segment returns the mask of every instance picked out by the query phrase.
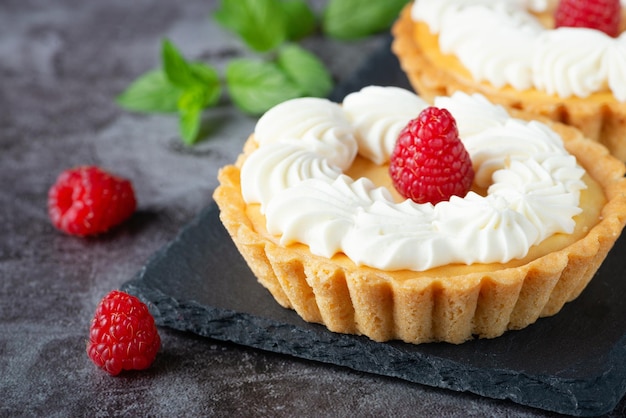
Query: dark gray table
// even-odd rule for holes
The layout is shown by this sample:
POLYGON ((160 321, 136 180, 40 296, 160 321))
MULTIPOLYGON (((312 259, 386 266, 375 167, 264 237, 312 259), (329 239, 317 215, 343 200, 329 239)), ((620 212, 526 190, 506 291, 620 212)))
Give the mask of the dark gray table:
MULTIPOLYGON (((134 276, 152 254, 176 236, 177 232, 211 201, 217 169, 235 158, 256 120, 235 111, 226 103, 204 116, 213 136, 191 149, 182 146, 176 135, 176 118, 167 116, 140 116, 121 111, 112 100, 133 78, 158 65, 160 40, 167 35, 191 58, 208 61, 222 69, 229 58, 246 54, 239 41, 212 23, 209 16, 217 1, 71 1, 3 0, 0 4, 0 296, 0 416, 419 416, 478 417, 491 416, 550 417, 556 415, 506 402, 437 389, 269 353, 161 328, 162 349, 152 369, 112 378, 94 367, 84 352, 89 322, 99 299, 134 276), (46 215, 46 193, 59 171, 78 164, 98 164, 133 180, 139 202, 138 213, 122 228, 99 239, 78 239, 55 232, 46 215)), ((385 39, 375 37, 354 43, 332 42, 317 37, 305 42, 327 62, 337 80, 345 79, 385 39)), ((624 416, 626 405, 623 401, 610 417, 624 416)))

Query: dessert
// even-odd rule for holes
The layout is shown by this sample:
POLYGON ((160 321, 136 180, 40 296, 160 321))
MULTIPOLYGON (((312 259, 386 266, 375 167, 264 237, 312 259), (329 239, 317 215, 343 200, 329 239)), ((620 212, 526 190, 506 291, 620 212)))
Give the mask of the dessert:
POLYGON ((556 6, 555 1, 488 1, 466 2, 459 0, 418 0, 406 6, 393 28, 394 40, 392 48, 409 80, 420 96, 428 100, 460 90, 470 93, 479 92, 496 103, 577 127, 587 137, 600 142, 621 160, 626 161, 626 34, 613 37, 598 30, 584 28, 562 27, 554 29, 553 13, 556 6))
POLYGON ((460 138, 470 156, 475 174, 472 189, 465 197, 454 196, 435 205, 403 199, 392 187, 387 165, 399 132, 429 104, 411 92, 400 88, 371 86, 347 96, 341 106, 325 99, 303 98, 281 103, 262 116, 236 163, 220 169, 219 185, 214 194, 223 224, 258 280, 282 306, 294 309, 305 321, 322 323, 332 331, 365 335, 376 341, 401 340, 415 344, 432 341, 462 342, 475 337, 494 338, 508 330, 524 328, 542 316, 552 315, 580 294, 610 250, 626 222, 626 192, 625 167, 602 146, 583 137, 578 130, 558 123, 545 124, 511 117, 503 107, 491 104, 484 96, 461 93, 433 99, 436 107, 446 109, 455 118, 460 138))

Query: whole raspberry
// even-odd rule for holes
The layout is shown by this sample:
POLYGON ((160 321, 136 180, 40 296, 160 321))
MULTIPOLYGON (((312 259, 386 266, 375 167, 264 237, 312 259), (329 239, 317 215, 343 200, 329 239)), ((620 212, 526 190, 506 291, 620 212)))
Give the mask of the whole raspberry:
POLYGON ((560 0, 555 13, 555 27, 582 27, 600 30, 615 38, 619 33, 621 18, 621 7, 620 0, 560 0))
POLYGON ((452 116, 447 110, 434 107, 429 107, 425 109, 402 130, 390 158, 390 175, 394 186, 403 197, 409 198, 418 203, 430 203, 435 204, 441 201, 448 200, 452 195, 465 196, 470 189, 474 178, 474 172, 469 155, 459 138, 456 122, 452 116))
POLYGON ((50 189, 48 195, 48 210, 51 221, 55 227, 71 235, 83 236, 100 234, 121 223, 132 215, 136 208, 136 201, 134 191, 130 181, 113 175, 95 166, 83 166, 63 171, 50 189))
POLYGON ((87 354, 96 365, 112 375, 117 375, 123 370, 142 370, 148 368, 153 362, 160 347, 161 340, 153 318, 146 305, 136 297, 121 291, 115 290, 105 296, 98 305, 90 329, 90 339, 87 346, 87 354))

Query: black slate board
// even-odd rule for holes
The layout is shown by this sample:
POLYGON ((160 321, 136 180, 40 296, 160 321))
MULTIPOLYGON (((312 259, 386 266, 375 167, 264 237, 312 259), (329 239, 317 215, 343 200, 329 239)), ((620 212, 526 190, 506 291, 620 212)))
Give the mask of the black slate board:
MULTIPOLYGON (((626 249, 626 234, 620 238, 595 278, 579 298, 567 304, 557 316, 542 319, 524 330, 511 332, 493 340, 475 340, 459 345, 441 343, 414 345, 399 342, 377 343, 364 337, 331 333, 322 326, 304 322, 293 311, 280 307, 266 290, 260 286, 239 254, 219 220, 217 206, 213 203, 183 229, 175 240, 156 253, 133 279, 124 284, 123 289, 140 297, 149 304, 158 325, 274 352, 351 368, 356 370, 405 379, 412 382, 459 391, 466 391, 497 399, 509 399, 517 403, 569 415, 592 416, 612 411, 626 392, 626 302, 626 258, 621 255, 626 249)), ((348 93, 369 84, 409 86, 387 44, 351 79, 337 88, 331 98, 339 102, 348 93)))

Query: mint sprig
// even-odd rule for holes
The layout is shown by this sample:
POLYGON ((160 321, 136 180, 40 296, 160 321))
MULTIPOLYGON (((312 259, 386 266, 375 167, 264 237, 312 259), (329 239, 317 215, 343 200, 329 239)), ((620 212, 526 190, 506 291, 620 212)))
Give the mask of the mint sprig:
POLYGON ((327 97, 333 86, 332 76, 318 57, 294 42, 320 29, 328 36, 340 39, 356 39, 387 28, 391 23, 407 0, 328 0, 321 22, 304 0, 222 0, 219 7, 212 15, 216 22, 239 37, 249 49, 261 54, 256 58, 243 58, 232 60, 226 67, 225 73, 222 77, 215 68, 205 63, 188 61, 174 44, 165 38, 161 43, 161 68, 152 70, 137 78, 116 100, 121 107, 131 111, 147 113, 177 113, 179 117, 179 132, 184 144, 192 145, 200 138, 203 112, 219 103, 223 91, 227 90, 232 103, 245 113, 258 116, 280 102, 302 96, 327 97))
POLYGON ((134 82, 121 94, 117 98, 117 103, 126 110, 148 113, 167 113, 176 112, 180 115, 179 124, 180 135, 184 143, 190 145, 196 142, 200 128, 201 114, 204 109, 216 105, 220 97, 222 88, 218 72, 212 67, 200 62, 194 63, 188 62, 174 45, 167 39, 162 41, 161 55, 163 69, 153 70, 140 77, 134 82))

